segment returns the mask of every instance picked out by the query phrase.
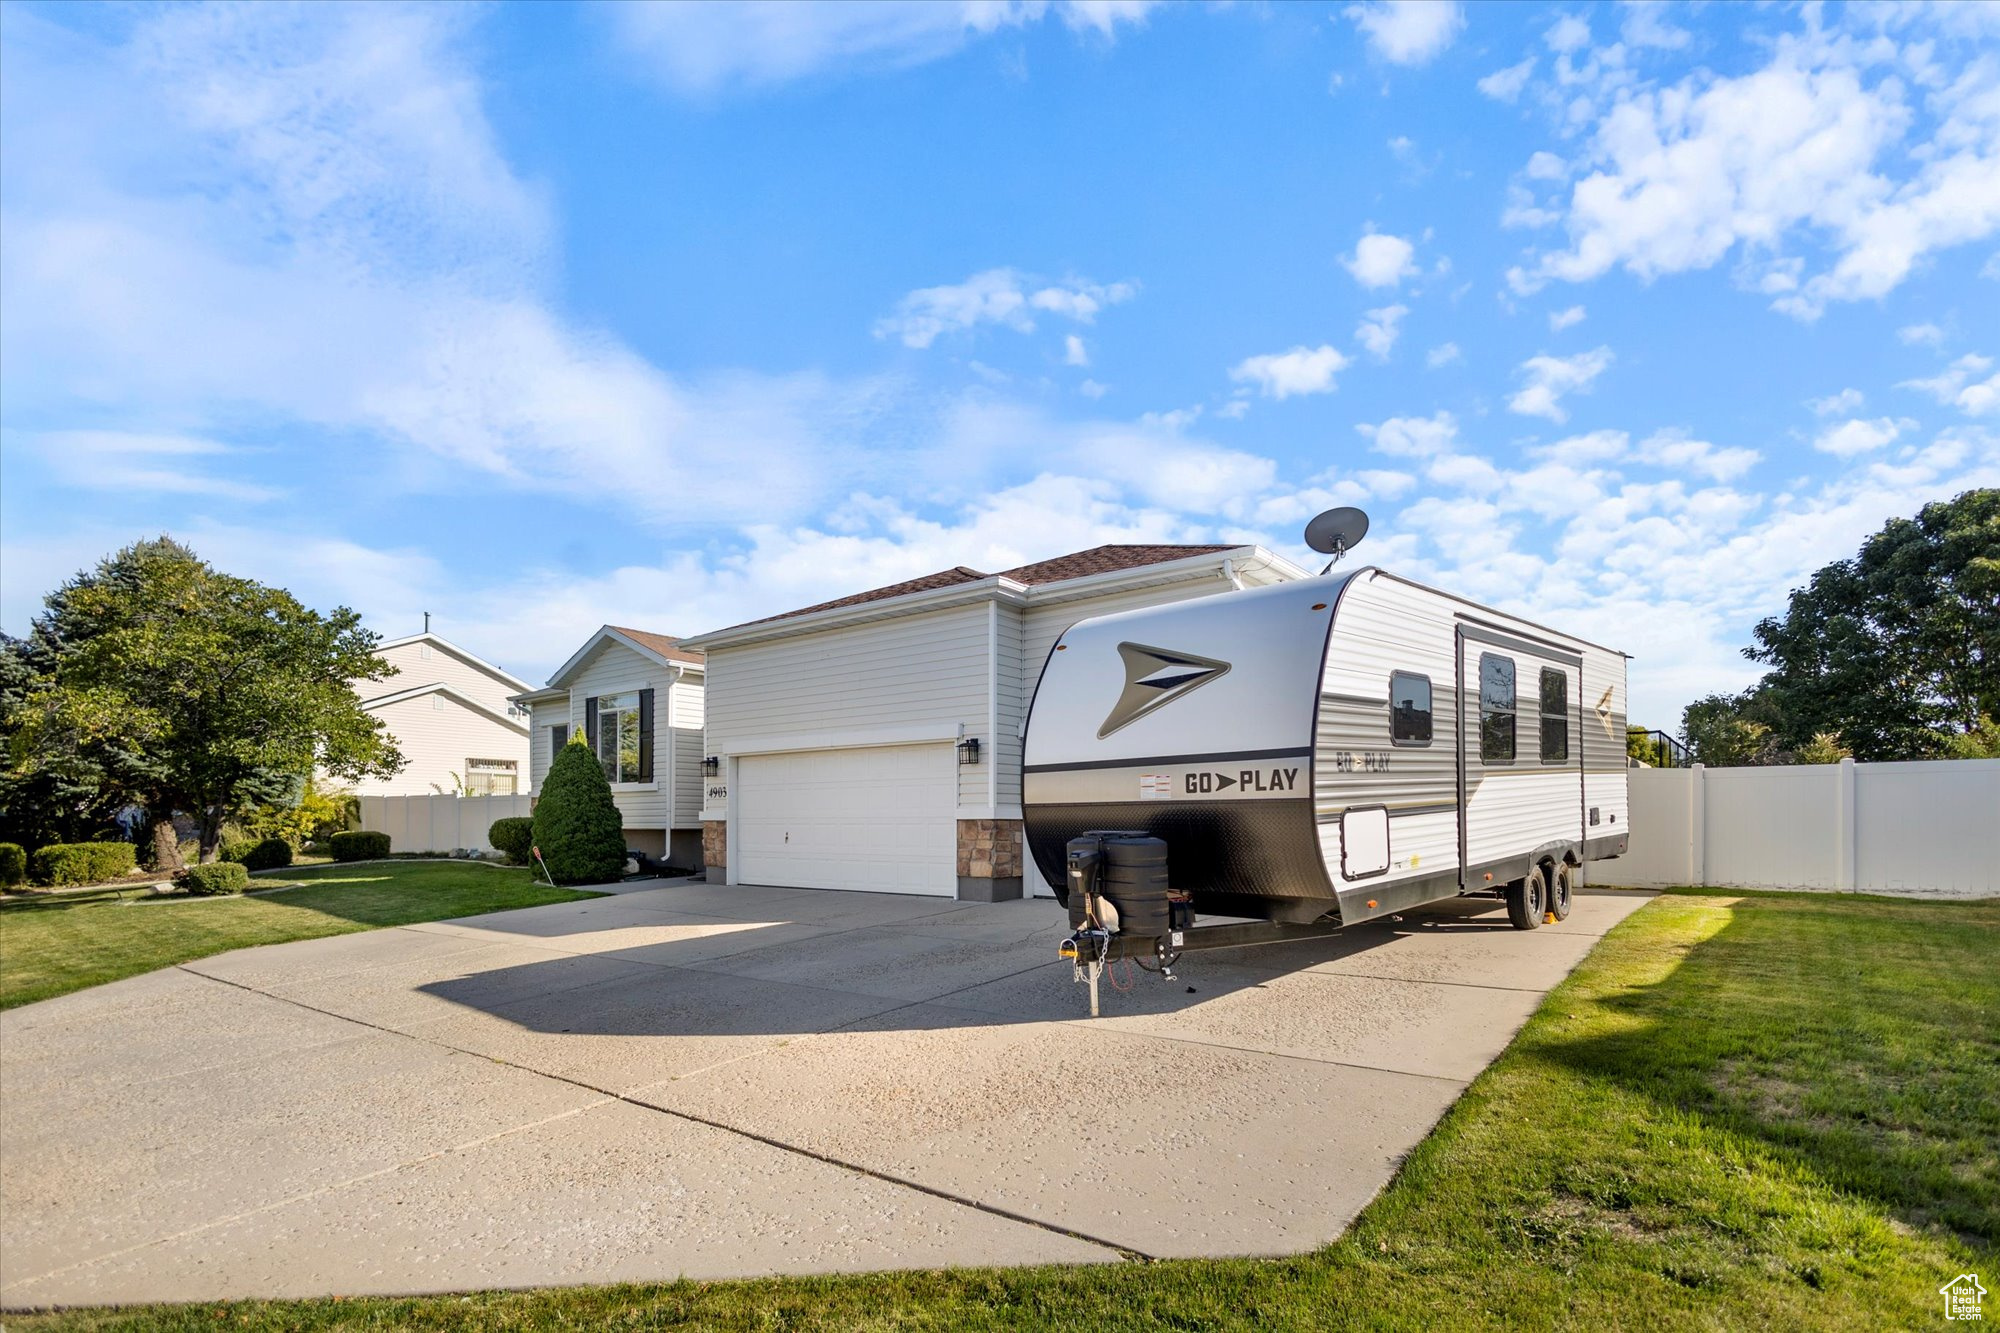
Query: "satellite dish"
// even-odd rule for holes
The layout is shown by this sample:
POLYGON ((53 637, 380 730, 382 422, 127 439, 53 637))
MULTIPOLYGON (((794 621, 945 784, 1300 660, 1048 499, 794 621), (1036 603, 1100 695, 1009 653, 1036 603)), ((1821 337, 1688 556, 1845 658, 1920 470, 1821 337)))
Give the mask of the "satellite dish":
POLYGON ((1313 550, 1333 557, 1321 572, 1326 573, 1349 550, 1360 543, 1369 530, 1369 519, 1365 512, 1356 507, 1340 507, 1320 513, 1307 524, 1305 531, 1305 541, 1313 550))

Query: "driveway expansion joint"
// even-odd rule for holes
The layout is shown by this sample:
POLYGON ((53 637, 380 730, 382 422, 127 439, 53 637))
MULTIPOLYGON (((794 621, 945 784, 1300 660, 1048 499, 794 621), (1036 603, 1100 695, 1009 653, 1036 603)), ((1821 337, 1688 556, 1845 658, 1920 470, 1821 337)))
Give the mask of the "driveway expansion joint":
MULTIPOLYGON (((656 1114, 699 1125, 880 1182, 905 1189, 1106 1250, 1125 1260, 1150 1260, 1156 1257, 1119 1242, 1111 1241, 1004 1208, 858 1164, 773 1137, 680 1110, 676 1110, 580 1080, 523 1065, 498 1057, 331 1011, 242 983, 200 973, 181 965, 180 970, 209 981, 239 989, 318 1014, 461 1055, 482 1059, 532 1076, 567 1085, 656 1114)), ((458 1150, 451 1148, 356 1179, 368 1179, 458 1150)), ((173 1238, 164 1236, 144 1243, 140 1248, 173 1238)), ((534 1127, 524 1124, 502 1134, 534 1127)), ((231 1219, 223 1219, 206 1225, 219 1225, 231 1219)), ((305 1198, 327 1191, 310 1191, 305 1198)), ((750 1054, 764 1054, 774 1047, 750 1054)), ((574 1114, 587 1106, 565 1114, 574 1114)))

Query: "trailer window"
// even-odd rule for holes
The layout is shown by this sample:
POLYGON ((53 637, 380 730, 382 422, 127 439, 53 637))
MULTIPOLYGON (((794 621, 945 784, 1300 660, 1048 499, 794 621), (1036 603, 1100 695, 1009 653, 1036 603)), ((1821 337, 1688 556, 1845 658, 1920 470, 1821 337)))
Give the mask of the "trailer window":
POLYGON ((1432 685, 1427 676, 1397 671, 1392 673, 1390 680, 1390 725, 1392 746, 1428 746, 1432 740, 1432 685))
POLYGON ((1569 756, 1569 741, 1566 674, 1559 669, 1543 668, 1540 673, 1540 758, 1544 764, 1557 764, 1566 762, 1569 756))
POLYGON ((1511 763, 1515 760, 1516 742, 1516 711, 1515 664, 1512 658, 1488 653, 1479 658, 1480 705, 1480 752, 1482 761, 1488 763, 1511 763))

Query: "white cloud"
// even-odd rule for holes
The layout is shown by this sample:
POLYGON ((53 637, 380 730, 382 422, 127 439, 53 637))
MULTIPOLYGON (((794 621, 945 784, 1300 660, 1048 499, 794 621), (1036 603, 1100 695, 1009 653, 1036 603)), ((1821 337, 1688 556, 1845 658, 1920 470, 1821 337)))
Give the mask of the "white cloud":
POLYGON ((1551 312, 1548 318, 1551 331, 1559 332, 1583 321, 1586 317, 1585 306, 1575 305, 1559 311, 1551 312))
POLYGON ((1432 370, 1463 361, 1461 351, 1455 342, 1446 342, 1430 349, 1426 357, 1426 365, 1432 370))
POLYGON ((1587 22, 1576 15, 1563 15, 1545 31, 1544 40, 1551 50, 1564 55, 1571 54, 1588 46, 1591 40, 1591 32, 1587 22))
POLYGON ((1090 363, 1089 353, 1083 339, 1078 335, 1073 333, 1066 336, 1064 342, 1065 351, 1064 356, 1065 364, 1074 367, 1088 367, 1090 363))
POLYGON ((1109 391, 1110 387, 1092 379, 1086 379, 1078 385, 1078 392, 1084 396, 1093 400, 1100 399, 1109 391))
POLYGON ((1851 413, 1862 405, 1865 396, 1859 390, 1849 387, 1827 396, 1806 400, 1806 406, 1817 415, 1824 416, 1851 413))
POLYGON ((1981 381, 1975 378, 1993 367, 1993 359, 1977 354, 1968 354, 1953 361, 1946 370, 1936 377, 1903 381, 1896 387, 1916 389, 1931 395, 1944 404, 1957 407, 1968 415, 1981 416, 2000 410, 2000 372, 1981 381))
POLYGON ((1452 413, 1441 410, 1431 417, 1392 417, 1378 424, 1357 423, 1356 430, 1371 441, 1376 451, 1399 457, 1432 458, 1455 453, 1458 436, 1457 422, 1452 413))
POLYGON ((1537 60, 1531 56, 1516 65, 1500 69, 1478 80, 1476 87, 1482 94, 1500 101, 1511 103, 1517 99, 1531 77, 1537 60))
POLYGON ((1692 39, 1690 33, 1667 22, 1663 17, 1668 7, 1664 0, 1636 0, 1626 6, 1621 32, 1622 41, 1627 47, 1679 50, 1688 46, 1692 39))
POLYGON ((1034 311, 1047 312, 1088 325, 1103 307, 1130 299, 1137 291, 1132 283, 1099 284, 1077 278, 1040 286, 1034 277, 1011 268, 997 268, 977 273, 960 283, 913 290, 900 300, 894 313, 877 321, 873 331, 877 338, 895 338, 914 350, 929 347, 939 336, 991 323, 1025 333, 1034 330, 1034 311))
POLYGON ((1567 414, 1560 406, 1561 399, 1570 393, 1588 392, 1594 381, 1614 360, 1609 348, 1600 347, 1568 358, 1538 355, 1523 363, 1520 369, 1526 380, 1524 387, 1509 398, 1509 410, 1522 415, 1540 416, 1559 423, 1567 419, 1567 414))
POLYGON ((1347 6, 1341 13, 1356 24, 1377 56, 1396 64, 1419 65, 1428 62, 1448 47, 1465 23, 1458 0, 1368 0, 1347 6))
POLYGON ((1920 323, 1901 327, 1897 331, 1898 340, 1907 345, 1921 345, 1936 348, 1941 347, 1946 337, 1944 330, 1934 323, 1920 323))
POLYGON ((2000 220, 2000 64, 1974 61, 1959 76, 1929 93, 1925 106, 1937 120, 1914 144, 1908 134, 1918 118, 1902 78, 1869 76, 1869 64, 1884 57, 1882 43, 1828 36, 1809 23, 1806 35, 1781 37, 1768 66, 1737 78, 1699 72, 1669 87, 1615 86, 1612 104, 1599 118, 1589 96, 1575 104, 1594 124, 1584 169, 1563 209, 1568 248, 1539 254, 1508 274, 1517 292, 1532 292, 1552 280, 1585 282, 1619 266, 1644 279, 1709 267, 1738 250, 1744 282, 1772 297, 1773 307, 1802 319, 1815 318, 1828 302, 1881 297, 1934 252, 1993 234, 2000 220), (1831 260, 1816 271, 1791 246, 1823 243, 1831 260), (1899 159, 1914 165, 1898 174, 1899 159))
POLYGON ((1398 337, 1400 323, 1409 311, 1404 305, 1392 305, 1367 311, 1355 334, 1357 341, 1376 359, 1386 361, 1398 337))
POLYGON ((187 436, 92 430, 57 430, 30 436, 25 442, 61 482, 76 488, 215 497, 243 503, 257 503, 283 498, 285 489, 214 474, 203 465, 210 462, 241 466, 245 451, 211 439, 187 436))
POLYGON ((1544 181, 1556 181, 1566 179, 1569 173, 1568 164, 1555 153, 1539 150, 1531 155, 1524 169, 1524 175, 1530 179, 1544 181))
POLYGON ((629 506, 636 521, 795 512, 828 484, 848 483, 874 466, 858 441, 884 390, 877 382, 722 374, 693 384, 675 381, 608 334, 565 319, 543 298, 555 231, 543 192, 516 177, 500 154, 462 50, 468 12, 441 7, 255 7, 146 10, 124 46, 99 46, 25 16, 11 16, 10 114, 35 117, 47 133, 9 148, 8 244, 0 255, 9 313, 0 330, 13 420, 82 421, 130 435, 225 435, 228 422, 273 422, 308 440, 331 433, 345 452, 365 442, 385 450, 401 486, 462 489, 471 481, 576 494, 597 493, 605 476, 676 475, 676 488, 633 487, 629 506), (722 451, 740 458, 726 476, 706 464, 722 451))
POLYGON ((1418 270, 1413 262, 1414 245, 1404 238, 1384 233, 1367 233, 1360 238, 1352 255, 1343 259, 1343 264, 1359 283, 1370 289, 1397 286, 1404 278, 1415 274, 1418 270))
POLYGON ((1156 0, 1059 0, 1053 5, 1035 0, 963 0, 931 4, 887 3, 806 3, 799 0, 762 0, 703 4, 630 1, 605 8, 618 43, 645 68, 681 94, 707 95, 734 88, 769 86, 826 72, 901 69, 948 56, 980 36, 1041 21, 1051 11, 1070 29, 1111 40, 1122 23, 1143 23, 1156 0))
POLYGON ((1826 429, 1815 438, 1812 445, 1817 450, 1844 458, 1877 450, 1893 442, 1904 432, 1915 428, 1917 423, 1907 419, 1892 419, 1884 417, 1872 420, 1852 419, 1826 429))
POLYGON ((1332 346, 1323 345, 1317 348, 1295 347, 1284 353, 1256 355, 1245 359, 1229 371, 1232 380, 1255 385, 1265 396, 1280 399, 1293 396, 1333 392, 1337 387, 1334 377, 1350 364, 1350 360, 1332 346))
POLYGON ((1742 447, 1720 447, 1676 431, 1663 431, 1655 434, 1640 444, 1631 455, 1634 460, 1659 467, 1702 476, 1717 482, 1729 482, 1747 473, 1762 457, 1756 450, 1742 447))

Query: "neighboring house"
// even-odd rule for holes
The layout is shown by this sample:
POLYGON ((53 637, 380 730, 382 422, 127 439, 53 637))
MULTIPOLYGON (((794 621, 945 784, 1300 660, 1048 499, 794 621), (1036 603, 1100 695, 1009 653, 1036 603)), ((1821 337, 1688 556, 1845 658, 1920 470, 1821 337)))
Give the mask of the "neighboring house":
POLYGON ((704 669, 702 653, 687 650, 673 637, 607 624, 599 629, 551 678, 545 688, 517 693, 511 702, 528 710, 532 734, 530 790, 538 796, 555 752, 573 736, 583 736, 603 765, 624 820, 627 847, 685 866, 700 866, 704 669))
POLYGON ((720 882, 920 893, 987 902, 1048 890, 1022 855, 1020 732, 1045 661, 1060 633, 1082 618, 1308 576, 1309 572, 1256 546, 1110 545, 990 574, 962 567, 685 640, 708 656, 707 755, 714 758, 700 814, 709 879, 720 882))
POLYGON ((509 697, 528 688, 527 683, 434 634, 427 632, 379 644, 376 654, 399 670, 385 680, 358 682, 363 709, 382 720, 406 759, 405 767, 393 777, 362 780, 353 786, 359 795, 512 794, 525 789, 529 734, 526 711, 511 703, 509 697))

